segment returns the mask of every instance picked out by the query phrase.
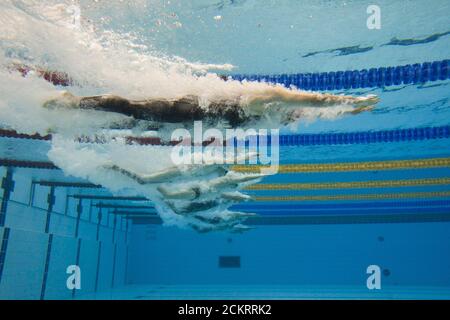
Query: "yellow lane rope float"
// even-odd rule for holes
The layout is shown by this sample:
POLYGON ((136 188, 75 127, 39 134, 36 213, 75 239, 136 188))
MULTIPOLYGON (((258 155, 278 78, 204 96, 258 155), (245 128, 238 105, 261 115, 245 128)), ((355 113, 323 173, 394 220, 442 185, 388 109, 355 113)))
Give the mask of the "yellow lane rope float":
POLYGON ((259 201, 324 201, 347 200, 374 200, 397 199, 423 198, 446 197, 450 197, 450 191, 442 191, 440 192, 422 192, 400 193, 396 193, 382 194, 378 193, 372 194, 355 194, 333 195, 319 195, 297 196, 258 196, 253 198, 254 200, 259 201))
MULTIPOLYGON (((328 163, 322 164, 288 164, 280 165, 279 168, 278 173, 303 173, 326 172, 338 172, 361 171, 395 170, 402 169, 418 169, 431 168, 450 167, 450 158, 430 158, 426 159, 402 160, 377 161, 369 162, 328 163)), ((261 169, 268 168, 268 166, 260 165, 235 165, 231 167, 233 171, 247 173, 255 173, 260 172, 261 169)))
POLYGON ((446 177, 442 178, 431 178, 417 179, 395 180, 362 181, 342 182, 307 183, 286 183, 264 184, 258 184, 247 186, 244 190, 312 190, 335 189, 350 189, 373 188, 405 187, 420 186, 450 185, 450 177, 446 177))

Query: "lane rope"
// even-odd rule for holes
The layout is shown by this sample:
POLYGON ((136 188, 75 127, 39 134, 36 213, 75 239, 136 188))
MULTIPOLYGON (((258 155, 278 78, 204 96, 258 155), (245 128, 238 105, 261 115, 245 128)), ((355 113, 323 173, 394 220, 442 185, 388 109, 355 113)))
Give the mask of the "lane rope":
MULTIPOLYGON (((434 158, 422 159, 400 160, 377 161, 363 162, 322 163, 310 164, 280 164, 277 173, 304 173, 327 172, 340 172, 363 171, 395 170, 406 169, 440 168, 450 167, 450 157, 445 158, 434 158)), ((262 169, 270 167, 263 165, 233 165, 231 170, 244 173, 259 173, 262 169)))
MULTIPOLYGON (((279 135, 279 146, 299 146, 322 145, 339 145, 358 144, 381 143, 443 139, 450 138, 450 125, 444 126, 398 129, 389 130, 339 133, 301 134, 279 135)), ((162 142, 158 137, 130 137, 124 137, 126 144, 153 145, 173 145, 179 142, 174 141, 167 143, 162 142)), ((31 135, 19 133, 13 130, 0 129, 0 137, 11 138, 50 141, 52 137, 48 135, 43 136, 38 134, 31 135)), ((77 140, 83 143, 105 143, 109 140, 101 137, 82 137, 77 140)), ((267 136, 267 144, 271 146, 271 136, 267 136)), ((236 145, 237 141, 232 141, 236 145)))
POLYGON ((335 189, 351 189, 374 188, 410 187, 415 186, 427 186, 450 185, 450 177, 443 178, 434 178, 416 179, 394 180, 363 181, 341 182, 313 183, 296 183, 258 184, 248 186, 243 190, 312 190, 335 189))
MULTIPOLYGON (((450 167, 450 158, 429 158, 427 159, 399 160, 378 161, 368 162, 329 163, 309 164, 292 164, 280 165, 278 173, 303 173, 328 172, 368 171, 410 169, 437 168, 445 168, 450 167)), ((0 166, 48 169, 59 169, 56 165, 51 162, 41 161, 36 161, 9 159, 0 158, 0 166)), ((230 167, 232 171, 247 173, 259 173, 260 169, 266 167, 261 165, 234 165, 230 167)))
POLYGON ((29 168, 42 169, 48 169, 52 170, 59 169, 58 167, 51 162, 39 161, 18 160, 10 159, 0 159, 0 166, 11 167, 29 168))
POLYGON ((360 70, 331 72, 313 73, 284 74, 274 75, 236 74, 230 76, 231 79, 241 81, 255 81, 281 84, 286 87, 294 86, 300 89, 316 91, 322 90, 335 90, 363 88, 371 88, 405 84, 418 84, 432 81, 445 80, 450 78, 449 63, 450 60, 446 60, 411 64, 401 66, 373 68, 360 70))
POLYGON ((330 201, 353 200, 374 200, 397 199, 427 198, 444 197, 450 197, 450 191, 439 191, 437 192, 421 192, 399 193, 394 193, 382 194, 378 193, 372 194, 356 194, 334 195, 325 195, 303 196, 260 196, 252 198, 256 201, 268 201, 272 202, 283 201, 330 201))

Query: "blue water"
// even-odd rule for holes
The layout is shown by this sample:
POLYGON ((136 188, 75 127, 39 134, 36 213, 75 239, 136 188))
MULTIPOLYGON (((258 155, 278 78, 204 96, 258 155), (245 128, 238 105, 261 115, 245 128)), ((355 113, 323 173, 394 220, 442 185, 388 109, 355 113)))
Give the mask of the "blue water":
MULTIPOLYGON (((317 184, 314 188, 274 190, 244 190, 253 197, 279 197, 274 200, 262 200, 234 205, 241 211, 258 213, 257 217, 248 220, 253 229, 240 235, 222 231, 202 234, 172 226, 163 226, 150 201, 112 199, 115 193, 105 188, 84 188, 75 184, 92 182, 89 176, 76 178, 60 170, 0 166, 2 181, 2 205, 0 231, 0 299, 7 299, 287 299, 450 299, 450 166, 448 160, 444 165, 433 167, 428 164, 409 168, 281 173, 263 179, 260 184, 317 184), (81 270, 81 289, 71 290, 66 285, 68 265, 78 265, 81 270), (357 187, 354 182, 433 180, 441 182, 357 187), (367 288, 369 265, 379 265, 381 289, 367 288), (145 214, 152 219, 126 219, 127 215, 145 214), (304 200, 281 201, 286 197, 311 197, 304 200), (227 257, 236 263, 227 266, 219 262, 227 257), (325 184, 341 183, 340 187, 316 187, 325 184), (43 184, 49 181, 56 182, 52 187, 43 184), (344 188, 342 183, 354 184, 344 188)), ((175 55, 193 62, 230 63, 238 68, 227 73, 275 74, 356 70, 444 60, 450 58, 449 1, 378 1, 382 15, 381 30, 369 30, 366 26, 368 1, 269 1, 243 0, 135 1, 126 5, 107 3, 100 9, 94 2, 83 0, 80 4, 84 16, 115 32, 132 34, 138 42, 169 56, 175 55)), ((281 133, 332 133, 429 127, 450 125, 450 80, 422 84, 346 90, 332 92, 356 95, 377 94, 381 100, 373 111, 351 116, 300 122, 295 129, 283 127, 281 133)), ((281 147, 280 164, 336 164, 423 159, 450 158, 449 138, 427 140, 361 144, 281 147)), ((47 162, 52 142, 2 137, 0 141, 0 158, 47 162)))

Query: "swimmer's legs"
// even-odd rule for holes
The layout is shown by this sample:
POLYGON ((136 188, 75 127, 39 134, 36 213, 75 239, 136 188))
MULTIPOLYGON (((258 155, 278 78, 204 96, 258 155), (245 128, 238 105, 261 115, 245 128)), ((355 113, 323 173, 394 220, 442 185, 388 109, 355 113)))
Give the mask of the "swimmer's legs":
POLYGON ((109 94, 94 96, 77 97, 67 91, 63 91, 57 96, 45 102, 43 107, 50 108, 61 108, 94 110, 117 113, 132 117, 139 120, 157 121, 171 123, 181 123, 187 121, 201 120, 205 117, 205 113, 204 109, 200 107, 198 97, 192 96, 187 96, 175 99, 156 99, 132 100, 109 94))
POLYGON ((144 184, 159 183, 166 182, 166 181, 179 175, 179 171, 176 167, 172 167, 150 174, 142 174, 134 172, 130 170, 125 169, 116 165, 105 165, 104 168, 113 170, 114 171, 119 172, 131 178, 140 184, 144 184))

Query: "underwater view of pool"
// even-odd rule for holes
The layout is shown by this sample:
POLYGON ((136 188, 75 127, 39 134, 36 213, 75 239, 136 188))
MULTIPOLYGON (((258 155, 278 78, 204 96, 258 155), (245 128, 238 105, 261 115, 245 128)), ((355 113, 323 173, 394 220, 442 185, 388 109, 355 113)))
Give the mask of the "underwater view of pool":
POLYGON ((450 299, 450 2, 443 0, 380 1, 210 0, 134 0, 128 1, 78 0, 2 0, 0 10, 0 298, 41 300, 92 299, 197 299, 450 299))

